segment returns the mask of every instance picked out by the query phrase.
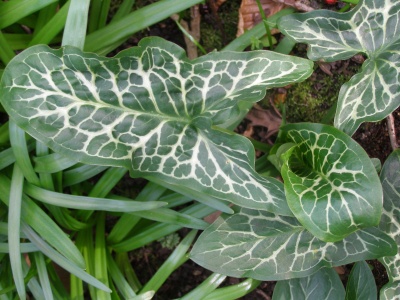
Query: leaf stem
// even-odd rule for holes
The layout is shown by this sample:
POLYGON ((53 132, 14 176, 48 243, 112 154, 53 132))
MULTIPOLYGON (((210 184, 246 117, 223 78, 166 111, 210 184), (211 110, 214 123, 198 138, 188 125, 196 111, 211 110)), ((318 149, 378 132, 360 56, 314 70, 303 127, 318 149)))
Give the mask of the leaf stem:
POLYGON ((271 32, 270 28, 268 24, 268 19, 267 19, 264 11, 261 4, 260 0, 256 0, 260 13, 262 17, 263 22, 266 32, 267 37, 269 44, 271 50, 273 50, 273 45, 271 32))
POLYGON ((399 146, 397 142, 397 138, 396 131, 395 127, 393 114, 389 114, 386 119, 387 121, 387 126, 389 134, 390 141, 392 149, 395 150, 399 148, 399 146))

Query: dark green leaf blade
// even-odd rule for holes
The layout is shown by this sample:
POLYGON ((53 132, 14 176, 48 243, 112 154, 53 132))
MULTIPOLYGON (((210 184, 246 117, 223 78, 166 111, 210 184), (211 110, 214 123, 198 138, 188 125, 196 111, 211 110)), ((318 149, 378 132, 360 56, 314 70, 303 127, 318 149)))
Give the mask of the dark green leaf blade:
POLYGON ((276 179, 264 179, 254 171, 254 150, 249 141, 242 137, 222 132, 211 127, 238 115, 237 105, 239 101, 255 102, 263 98, 266 89, 305 79, 312 70, 312 63, 306 60, 265 51, 243 53, 227 52, 210 54, 190 62, 180 47, 159 38, 143 39, 139 46, 123 51, 114 58, 105 58, 70 47, 53 50, 44 46, 32 47, 15 58, 8 66, 2 79, 0 89, 4 95, 2 103, 13 119, 27 132, 62 154, 87 163, 127 167, 136 176, 158 176, 172 184, 183 185, 220 199, 228 199, 235 203, 253 208, 269 210, 291 216, 284 197, 282 186, 276 179))
MULTIPOLYGON (((383 166, 380 176, 382 184, 384 196, 383 212, 379 228, 382 230, 395 240, 398 246, 400 245, 400 170, 400 150, 398 149, 389 156, 383 166)), ((387 271, 390 282, 381 289, 380 294, 381 299, 394 299, 394 295, 398 296, 400 291, 400 247, 396 255, 383 257, 380 260, 385 267, 387 271)))
POLYGON ((345 300, 377 300, 377 289, 374 277, 370 268, 368 264, 364 261, 359 261, 354 264, 347 282, 346 291, 346 295, 345 300))
POLYGON ((395 0, 376 1, 372 0, 360 0, 358 5, 348 13, 338 13, 326 10, 319 10, 308 13, 285 16, 279 21, 279 27, 282 32, 297 41, 309 44, 308 57, 313 60, 333 61, 347 59, 358 53, 364 53, 367 57, 360 73, 355 76, 341 88, 338 101, 338 106, 335 118, 335 126, 349 134, 353 134, 362 122, 369 121, 377 121, 382 119, 398 107, 400 99, 400 82, 399 78, 400 66, 400 26, 398 26, 400 19, 400 2, 395 0))
POLYGON ((333 127, 319 124, 301 123, 285 125, 281 131, 287 136, 288 141, 297 144, 283 155, 284 163, 281 170, 284 183, 287 200, 290 208, 301 224, 317 237, 325 241, 335 242, 342 239, 358 229, 378 225, 381 216, 383 196, 379 178, 371 161, 366 153, 357 143, 344 133, 333 127))
POLYGON ((223 214, 210 226, 203 232, 196 242, 191 252, 191 259, 198 264, 214 272, 235 277, 249 277, 260 280, 281 280, 304 277, 312 274, 324 267, 338 266, 356 261, 381 257, 389 253, 394 254, 397 250, 397 246, 391 238, 375 227, 360 230, 335 243, 321 241, 305 230, 295 218, 277 215, 266 212, 242 208, 232 215, 223 214))
POLYGON ((320 299, 329 300, 333 300, 344 299, 345 295, 345 290, 338 274, 333 268, 322 268, 321 270, 307 277, 280 281, 278 281, 274 289, 272 300, 285 300, 289 299, 304 300, 320 299))

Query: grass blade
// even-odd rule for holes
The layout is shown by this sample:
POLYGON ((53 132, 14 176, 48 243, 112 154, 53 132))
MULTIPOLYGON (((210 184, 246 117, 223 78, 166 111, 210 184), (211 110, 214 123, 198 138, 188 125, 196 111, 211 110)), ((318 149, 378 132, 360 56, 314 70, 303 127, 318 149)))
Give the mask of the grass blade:
POLYGON ((25 193, 33 198, 42 202, 58 206, 76 209, 109 211, 122 212, 153 209, 166 205, 166 203, 153 201, 144 203, 143 202, 115 200, 110 199, 71 195, 67 194, 54 192, 40 188, 34 185, 27 183, 25 186, 25 193))
POLYGON ((202 299, 208 294, 213 291, 224 281, 227 276, 216 273, 213 273, 204 281, 197 287, 180 299, 183 300, 198 299, 202 299))
POLYGON ((189 0, 185 1, 177 0, 163 0, 143 7, 139 10, 134 11, 125 17, 106 26, 88 35, 86 41, 84 49, 89 52, 96 52, 107 46, 116 42, 122 39, 122 40, 139 31, 168 17, 173 14, 184 10, 196 4, 203 2, 203 0, 189 0))
POLYGON ((4 28, 33 13, 53 3, 57 2, 57 0, 15 0, 13 1, 5 1, 0 2, 0 29, 4 28))
POLYGON ((29 46, 40 44, 49 44, 62 30, 64 28, 68 13, 70 2, 69 0, 62 6, 56 14, 54 14, 52 18, 39 30, 34 34, 34 36, 29 44, 29 46))
POLYGON ((14 166, 12 178, 11 182, 9 203, 8 224, 9 255, 10 259, 12 272, 14 280, 18 294, 21 299, 26 299, 26 292, 24 280, 24 276, 23 272, 21 259, 20 238, 21 205, 22 199, 22 193, 24 177, 22 171, 16 163, 14 166))
POLYGON ((238 284, 231 286, 221 288, 217 289, 209 294, 203 299, 205 300, 233 300, 238 299, 246 295, 260 285, 261 282, 257 280, 250 278, 238 284))
POLYGON ((107 258, 107 265, 109 273, 114 283, 120 292, 124 300, 125 299, 130 299, 136 296, 136 294, 126 280, 123 273, 121 271, 116 263, 112 257, 109 251, 106 252, 107 258))
MULTIPOLYGON (((107 249, 105 241, 105 212, 99 212, 96 217, 96 230, 95 241, 94 256, 95 266, 94 264, 95 277, 106 285, 109 285, 108 279, 107 264, 107 260, 106 253, 107 249)), ((106 293, 102 290, 96 290, 96 299, 103 300, 101 299, 107 300, 111 300, 111 297, 109 293, 106 293)))
POLYGON ((68 45, 74 46, 83 49, 86 33, 90 0, 72 0, 69 8, 63 36, 62 44, 63 46, 68 45))
POLYGON ((50 300, 54 299, 50 284, 49 275, 47 271, 47 269, 44 257, 42 253, 38 252, 37 252, 33 254, 33 255, 36 265, 38 273, 40 284, 41 286, 46 300, 50 300))
POLYGON ((21 169, 21 170, 28 182, 30 182, 36 185, 40 185, 40 181, 38 177, 33 168, 29 155, 29 149, 28 149, 25 137, 25 132, 17 126, 14 122, 10 120, 9 126, 10 134, 10 140, 15 157, 17 163, 21 169))
MULTIPOLYGON (((156 292, 172 273, 175 270, 188 259, 187 252, 196 236, 197 232, 196 230, 192 230, 181 242, 175 249, 172 253, 168 258, 157 271, 142 289, 140 293, 141 295, 147 292, 152 291, 156 292)), ((191 299, 202 299, 200 298, 188 298, 191 299)))
POLYGON ((110 293, 110 289, 98 280, 92 276, 85 272, 71 261, 67 259, 52 248, 31 229, 30 227, 23 223, 21 223, 21 227, 23 231, 32 243, 33 243, 39 248, 41 252, 52 260, 61 267, 68 271, 89 284, 97 288, 110 293))
MULTIPOLYGON (((48 215, 28 197, 23 194, 22 197, 23 203, 22 201, 21 215, 22 219, 38 232, 41 236, 46 237, 50 244, 66 257, 82 268, 85 268, 84 259, 74 244, 68 237, 48 215)), ((9 206, 9 199, 11 182, 4 174, 0 173, 0 200, 9 206)))
POLYGON ((8 64, 15 55, 13 49, 4 36, 4 35, 0 30, 0 58, 6 66, 6 64, 8 64))

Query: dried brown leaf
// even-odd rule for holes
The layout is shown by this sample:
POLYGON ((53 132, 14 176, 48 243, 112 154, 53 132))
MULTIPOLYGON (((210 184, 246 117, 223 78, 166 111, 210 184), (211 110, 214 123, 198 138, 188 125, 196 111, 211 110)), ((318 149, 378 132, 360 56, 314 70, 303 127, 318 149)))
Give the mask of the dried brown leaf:
MULTIPOLYGON (((239 11, 239 18, 237 36, 242 35, 245 31, 250 29, 257 24, 262 21, 262 17, 259 10, 256 0, 242 0, 242 2, 239 11)), ((272 0, 260 0, 263 9, 266 16, 266 18, 276 13, 286 7, 284 4, 276 2, 272 0)), ((273 34, 278 32, 274 29, 271 33, 273 34)))
POLYGON ((267 133, 265 134, 264 138, 267 139, 277 132, 278 132, 280 126, 282 121, 281 117, 277 115, 273 109, 264 109, 258 105, 255 105, 246 116, 246 119, 250 121, 250 127, 259 126, 264 127, 268 129, 267 133))

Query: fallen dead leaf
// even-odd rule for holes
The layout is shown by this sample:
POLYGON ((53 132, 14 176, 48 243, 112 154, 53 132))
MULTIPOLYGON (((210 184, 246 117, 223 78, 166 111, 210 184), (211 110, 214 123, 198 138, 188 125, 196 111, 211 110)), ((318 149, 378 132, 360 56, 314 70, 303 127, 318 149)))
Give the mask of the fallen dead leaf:
MULTIPOLYGON (((262 17, 259 10, 256 0, 242 0, 241 5, 239 11, 239 18, 237 36, 239 36, 245 32, 245 31, 250 29, 257 24, 262 21, 262 17)), ((284 4, 276 2, 272 0, 260 0, 263 9, 266 16, 266 18, 276 13, 286 7, 284 4)), ((274 34, 278 32, 277 30, 272 30, 271 33, 274 34)))
MULTIPOLYGON (((250 111, 245 118, 250 121, 249 126, 255 127, 256 126, 260 126, 268 129, 266 133, 263 137, 266 140, 276 133, 277 133, 281 124, 282 120, 273 109, 265 109, 260 106, 256 104, 250 111)), ((245 130, 249 130, 249 127, 245 130)))

